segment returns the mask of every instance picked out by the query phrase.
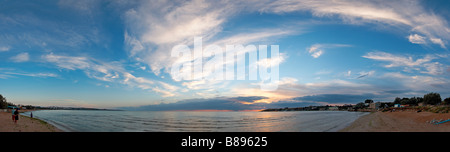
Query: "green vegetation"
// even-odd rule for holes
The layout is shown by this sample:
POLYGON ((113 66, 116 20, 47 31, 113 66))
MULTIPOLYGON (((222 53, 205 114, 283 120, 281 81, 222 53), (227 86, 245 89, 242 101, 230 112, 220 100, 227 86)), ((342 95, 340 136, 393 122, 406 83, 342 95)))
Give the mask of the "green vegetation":
POLYGON ((354 108, 357 109, 362 109, 366 107, 364 103, 361 102, 361 103, 356 104, 354 108))
MULTIPOLYGON (((12 106, 17 107, 16 105, 10 102, 7 102, 7 100, 4 96, 0 94, 0 109, 6 109, 9 107, 7 106, 12 106)), ((25 106, 21 105, 19 106, 26 107, 31 105, 29 105, 25 106)))
POLYGON ((366 99, 364 103, 369 104, 375 102, 371 99, 366 99))
POLYGON ((445 99, 444 100, 442 104, 445 105, 450 105, 450 97, 449 97, 445 99))
POLYGON ((445 98, 443 102, 439 93, 430 92, 432 93, 425 94, 424 97, 413 97, 409 98, 405 97, 402 98, 396 97, 393 102, 375 102, 371 99, 367 99, 363 102, 358 103, 354 105, 335 106, 335 108, 331 109, 330 106, 316 106, 302 107, 290 108, 288 107, 276 109, 266 109, 262 111, 312 111, 331 110, 335 110, 335 109, 343 111, 343 110, 348 111, 367 111, 365 112, 380 110, 384 112, 388 111, 397 110, 406 110, 423 111, 427 111, 437 113, 448 113, 450 110, 450 97, 445 98))
POLYGON ((440 104, 442 100, 439 93, 435 93, 431 92, 432 93, 429 93, 425 95, 424 94, 423 102, 426 104, 435 105, 440 104))
POLYGON ((413 106, 417 106, 418 104, 423 102, 423 98, 422 97, 418 97, 406 98, 407 97, 402 98, 396 97, 393 103, 394 104, 408 105, 413 106))
POLYGON ((0 93, 0 109, 6 109, 8 105, 7 102, 6 98, 4 98, 0 93))

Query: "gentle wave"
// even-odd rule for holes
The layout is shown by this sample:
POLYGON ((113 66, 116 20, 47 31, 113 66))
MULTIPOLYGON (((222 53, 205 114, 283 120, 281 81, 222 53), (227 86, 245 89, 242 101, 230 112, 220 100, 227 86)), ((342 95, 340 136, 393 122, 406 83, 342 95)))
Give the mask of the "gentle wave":
POLYGON ((322 132, 329 131, 333 132, 344 128, 349 125, 355 120, 366 113, 358 112, 334 111, 306 111, 284 112, 201 112, 157 111, 95 111, 73 110, 43 110, 41 111, 34 111, 33 115, 48 122, 65 131, 88 132, 138 132, 142 131, 161 132, 169 131, 182 132, 198 131, 203 132, 278 132, 282 131, 297 132, 322 132))

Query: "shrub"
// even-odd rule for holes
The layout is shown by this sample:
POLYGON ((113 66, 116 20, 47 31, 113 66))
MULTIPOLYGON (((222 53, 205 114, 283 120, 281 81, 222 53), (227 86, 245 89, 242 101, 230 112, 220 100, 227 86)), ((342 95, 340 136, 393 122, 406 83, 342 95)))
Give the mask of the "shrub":
POLYGON ((439 93, 435 93, 431 92, 432 93, 429 93, 425 95, 424 96, 423 100, 425 101, 422 101, 426 104, 436 105, 440 103, 441 103, 442 100, 439 93))

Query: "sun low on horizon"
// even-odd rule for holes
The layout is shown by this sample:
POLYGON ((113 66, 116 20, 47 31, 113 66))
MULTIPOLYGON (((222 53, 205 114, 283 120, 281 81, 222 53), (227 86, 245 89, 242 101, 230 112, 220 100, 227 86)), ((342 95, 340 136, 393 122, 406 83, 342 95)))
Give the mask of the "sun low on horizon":
POLYGON ((0 93, 10 102, 27 105, 108 108, 116 108, 130 110, 209 111, 252 111, 270 108, 299 107, 313 105, 332 105, 355 104, 368 99, 384 102, 391 102, 397 97, 417 97, 435 91, 445 98, 450 96, 450 1, 400 0, 396 1, 382 0, 309 0, 218 1, 196 0, 155 1, 75 0, 24 1, 2 0, 0 7, 0 93))

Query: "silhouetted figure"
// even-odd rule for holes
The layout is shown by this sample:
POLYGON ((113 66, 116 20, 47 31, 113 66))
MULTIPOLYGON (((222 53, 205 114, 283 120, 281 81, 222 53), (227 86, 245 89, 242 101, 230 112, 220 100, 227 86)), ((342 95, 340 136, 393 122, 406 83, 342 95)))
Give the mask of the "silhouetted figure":
POLYGON ((19 109, 18 109, 14 112, 15 118, 14 122, 17 123, 17 120, 19 120, 19 109))
POLYGON ((13 107, 12 111, 11 115, 12 113, 12 120, 14 123, 15 119, 15 115, 14 112, 15 114, 15 109, 13 107))

